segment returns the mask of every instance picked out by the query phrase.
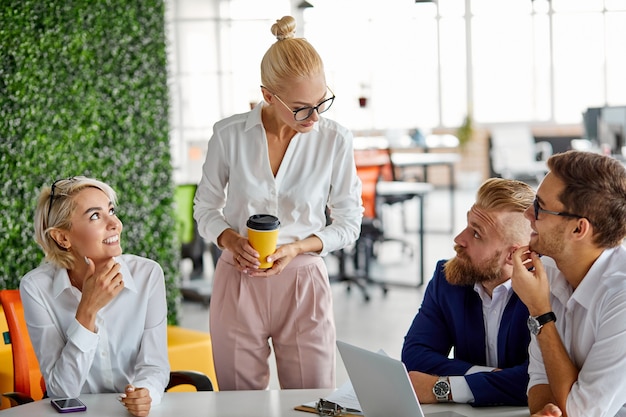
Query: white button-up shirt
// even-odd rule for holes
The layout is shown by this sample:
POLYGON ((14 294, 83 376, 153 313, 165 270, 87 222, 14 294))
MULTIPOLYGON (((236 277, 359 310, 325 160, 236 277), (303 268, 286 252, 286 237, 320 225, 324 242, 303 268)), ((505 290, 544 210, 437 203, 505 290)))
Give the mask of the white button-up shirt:
MULTIPOLYGON (((550 283, 552 308, 557 317, 556 326, 563 343, 571 359, 580 370, 577 381, 572 387, 567 399, 567 414, 571 417, 579 417, 626 416, 626 249, 622 246, 605 250, 595 262, 574 292, 552 259, 546 257, 542 258, 550 283)), ((531 336, 529 373, 530 377, 529 388, 538 384, 548 384, 542 356, 535 336, 531 336)))
POLYGON ((169 365, 167 345, 167 309, 163 271, 157 263, 151 260, 132 255, 124 255, 115 258, 120 264, 125 288, 107 305, 97 313, 95 334, 82 326, 75 317, 82 293, 71 285, 67 270, 45 263, 24 276, 20 283, 20 292, 29 333, 46 383, 47 394, 51 397, 77 397, 82 393, 124 392, 126 384, 149 388, 153 406, 159 403, 169 379, 169 365))
POLYGON ((351 132, 334 121, 321 117, 310 133, 297 133, 291 140, 275 177, 270 166, 267 141, 261 118, 261 109, 264 104, 260 103, 250 112, 232 116, 215 124, 213 135, 208 144, 207 155, 194 201, 194 216, 197 222, 200 235, 215 242, 222 232, 231 227, 243 236, 247 236, 246 222, 252 214, 270 214, 278 217, 281 223, 278 240, 278 246, 307 238, 312 235, 318 236, 323 244, 322 256, 330 252, 344 247, 355 241, 359 236, 363 209, 361 201, 361 183, 356 172, 351 132), (332 224, 326 225, 325 206, 331 209, 332 224))

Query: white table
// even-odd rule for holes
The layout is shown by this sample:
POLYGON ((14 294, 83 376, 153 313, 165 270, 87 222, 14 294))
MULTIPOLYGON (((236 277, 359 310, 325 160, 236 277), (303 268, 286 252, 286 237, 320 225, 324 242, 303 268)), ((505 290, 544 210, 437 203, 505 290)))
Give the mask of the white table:
MULTIPOLYGON (((152 408, 148 417, 249 417, 300 417, 315 416, 315 414, 294 410, 294 406, 313 401, 325 396, 331 391, 327 389, 318 390, 280 390, 258 391, 190 392, 166 393, 161 404, 152 408)), ((473 408, 467 405, 451 404, 423 405, 424 414, 451 410, 469 417, 529 417, 528 409, 524 407, 507 407, 473 408)), ((79 397, 87 406, 87 412, 69 414, 73 417, 89 416, 108 417, 126 417, 130 415, 117 400, 117 394, 92 394, 79 397)), ((43 400, 0 411, 1 417, 58 417, 59 413, 50 405, 49 400, 43 400)))

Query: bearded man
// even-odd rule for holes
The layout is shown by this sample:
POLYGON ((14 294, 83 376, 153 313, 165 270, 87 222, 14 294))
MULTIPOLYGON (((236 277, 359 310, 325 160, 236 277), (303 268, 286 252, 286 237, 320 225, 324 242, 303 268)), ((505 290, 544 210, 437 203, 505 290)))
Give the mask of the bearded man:
POLYGON ((476 201, 467 214, 467 226, 454 239, 456 256, 448 261, 440 260, 425 292, 422 304, 405 338, 401 357, 408 371, 415 391, 421 403, 451 402, 468 403, 474 406, 489 406, 500 405, 527 406, 529 331, 527 327, 528 310, 512 289, 510 280, 513 269, 513 253, 519 248, 527 245, 531 229, 529 220, 524 217, 525 210, 534 203, 534 190, 527 184, 514 180, 491 178, 483 183, 477 193, 476 201))

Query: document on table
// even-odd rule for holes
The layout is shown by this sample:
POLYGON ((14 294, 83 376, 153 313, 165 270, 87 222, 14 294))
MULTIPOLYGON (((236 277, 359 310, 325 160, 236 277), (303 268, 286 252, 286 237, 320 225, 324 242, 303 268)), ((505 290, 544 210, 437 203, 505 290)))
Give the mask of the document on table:
MULTIPOLYGON (((336 390, 324 398, 325 400, 336 403, 345 409, 350 415, 363 415, 361 407, 351 382, 350 380, 349 380, 336 390)), ((316 412, 317 400, 301 405, 303 406, 296 407, 297 410, 303 411, 316 412)), ((377 353, 388 356, 381 348, 377 353)))

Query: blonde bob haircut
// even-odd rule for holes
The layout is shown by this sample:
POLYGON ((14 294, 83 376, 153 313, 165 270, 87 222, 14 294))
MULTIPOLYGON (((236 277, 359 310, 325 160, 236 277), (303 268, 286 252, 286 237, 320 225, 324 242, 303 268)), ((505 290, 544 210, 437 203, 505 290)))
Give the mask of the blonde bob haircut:
POLYGON ((291 80, 299 80, 323 73, 324 69, 322 59, 312 45, 305 38, 295 38, 296 20, 291 16, 284 16, 271 26, 271 32, 278 39, 266 52, 261 62, 261 77, 262 85, 274 93, 282 93, 286 92, 281 87, 284 81, 291 80))
POLYGON ((82 176, 77 176, 55 181, 51 187, 45 186, 40 193, 35 211, 34 221, 35 239, 44 252, 46 260, 59 267, 72 269, 77 260, 72 251, 64 248, 55 241, 50 233, 54 229, 71 230, 72 226, 71 219, 77 205, 75 197, 81 190, 91 187, 103 191, 114 205, 116 204, 116 192, 108 185, 95 179, 82 176))

